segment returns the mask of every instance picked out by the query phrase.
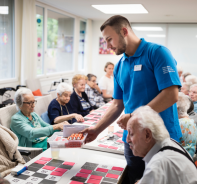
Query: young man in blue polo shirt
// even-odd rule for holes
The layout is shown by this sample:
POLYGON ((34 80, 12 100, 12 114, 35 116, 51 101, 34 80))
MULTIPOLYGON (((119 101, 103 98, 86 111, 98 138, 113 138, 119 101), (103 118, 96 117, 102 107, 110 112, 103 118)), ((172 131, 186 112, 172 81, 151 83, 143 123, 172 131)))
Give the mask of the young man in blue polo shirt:
POLYGON ((93 141, 97 136, 101 132, 118 118, 125 108, 125 115, 122 115, 117 122, 120 127, 124 129, 123 139, 125 146, 125 156, 129 170, 129 175, 130 183, 133 184, 136 180, 141 178, 145 167, 142 158, 134 156, 126 140, 127 134, 126 125, 134 110, 140 106, 147 105, 156 111, 159 112, 171 137, 178 142, 182 135, 179 124, 176 104, 175 104, 178 98, 178 89, 181 85, 176 66, 176 62, 171 53, 166 47, 145 41, 144 39, 139 39, 134 33, 128 20, 124 17, 117 15, 108 19, 100 28, 108 47, 115 51, 116 55, 124 54, 123 56, 116 65, 114 71, 114 88, 113 103, 105 115, 95 127, 91 129, 86 129, 85 132, 88 132, 87 142, 93 141))

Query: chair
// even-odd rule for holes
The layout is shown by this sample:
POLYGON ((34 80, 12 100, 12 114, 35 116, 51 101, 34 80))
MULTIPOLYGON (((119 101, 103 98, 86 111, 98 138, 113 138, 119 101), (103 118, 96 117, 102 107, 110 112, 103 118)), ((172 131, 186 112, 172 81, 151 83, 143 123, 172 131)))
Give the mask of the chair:
POLYGON ((48 115, 48 111, 44 112, 41 116, 42 120, 51 125, 51 123, 48 115))
POLYGON ((37 102, 37 103, 34 109, 35 109, 35 112, 40 116, 48 110, 48 107, 51 101, 52 101, 52 97, 51 95, 47 95, 45 96, 38 97, 36 98, 37 102))
POLYGON ((48 95, 48 93, 46 94, 47 93, 44 94, 42 90, 41 84, 39 79, 35 79, 31 80, 26 80, 26 84, 27 88, 29 88, 32 92, 38 90, 39 88, 43 96, 48 95))
POLYGON ((52 91, 48 93, 51 94, 51 95, 53 99, 57 98, 57 92, 56 91, 52 91))
MULTIPOLYGON (((0 108, 0 124, 10 129, 11 119, 11 118, 17 111, 16 106, 14 103, 13 105, 7 106, 3 108, 0 108)), ((25 160, 27 161, 29 159, 27 159, 28 157, 33 158, 41 153, 42 153, 43 149, 41 148, 36 148, 22 147, 18 147, 18 149, 25 160)))

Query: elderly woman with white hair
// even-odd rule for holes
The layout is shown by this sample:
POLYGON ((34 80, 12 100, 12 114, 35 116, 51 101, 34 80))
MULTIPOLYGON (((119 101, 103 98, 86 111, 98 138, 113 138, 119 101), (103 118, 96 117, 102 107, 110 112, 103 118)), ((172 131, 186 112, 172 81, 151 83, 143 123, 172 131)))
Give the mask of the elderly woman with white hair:
MULTIPOLYGON (((179 143, 171 139, 162 119, 157 112, 156 112, 148 106, 144 106, 139 108, 134 111, 132 116, 127 124, 128 135, 127 136, 127 140, 134 155, 139 157, 143 157, 145 164, 145 170, 142 177, 138 183, 139 184, 192 184, 197 183, 196 171, 196 167, 191 157, 179 143)), ((127 174, 133 174, 131 172, 127 174)))
POLYGON ((11 121, 11 129, 17 136, 19 140, 19 146, 28 147, 43 148, 43 150, 46 150, 48 146, 47 147, 47 142, 48 136, 50 136, 57 130, 63 130, 63 127, 65 123, 63 123, 56 125, 50 125, 43 121, 39 115, 34 112, 34 108, 36 104, 36 101, 30 89, 25 88, 21 88, 16 91, 14 100, 16 104, 18 111, 16 114, 12 116, 11 121))
POLYGON ((185 78, 185 82, 191 86, 191 85, 196 84, 197 84, 197 77, 193 75, 189 75, 185 78))
POLYGON ((179 92, 177 104, 177 108, 178 112, 179 122, 181 129, 182 133, 182 137, 180 141, 181 145, 189 152, 192 157, 194 156, 196 150, 197 136, 197 128, 195 123, 193 119, 190 119, 188 114, 187 113, 188 108, 189 110, 190 105, 190 101, 188 97, 184 93, 180 92, 179 92))
POLYGON ((60 123, 64 121, 68 121, 69 124, 72 124, 77 121, 79 122, 83 122, 84 120, 83 116, 79 115, 81 114, 74 113, 73 109, 70 103, 70 97, 73 91, 72 87, 69 84, 65 83, 60 83, 57 88, 56 93, 57 91, 57 98, 53 99, 50 104, 48 108, 48 114, 51 124, 55 124, 60 123))

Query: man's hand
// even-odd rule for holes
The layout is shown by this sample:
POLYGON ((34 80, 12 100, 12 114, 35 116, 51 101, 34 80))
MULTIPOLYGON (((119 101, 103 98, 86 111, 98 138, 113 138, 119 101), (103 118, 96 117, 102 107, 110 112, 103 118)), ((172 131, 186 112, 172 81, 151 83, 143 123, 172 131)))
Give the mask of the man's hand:
POLYGON ((122 115, 118 120, 117 123, 122 129, 126 130, 128 120, 130 119, 130 114, 126 114, 122 115))
POLYGON ((87 128, 80 132, 81 133, 88 133, 88 134, 86 138, 85 143, 87 143, 91 142, 95 140, 99 133, 95 128, 87 128))

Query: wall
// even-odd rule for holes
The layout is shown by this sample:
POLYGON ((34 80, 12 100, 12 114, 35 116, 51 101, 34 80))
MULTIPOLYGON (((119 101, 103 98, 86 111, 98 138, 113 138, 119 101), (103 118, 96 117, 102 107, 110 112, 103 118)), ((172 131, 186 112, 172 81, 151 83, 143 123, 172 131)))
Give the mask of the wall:
POLYGON ((99 52, 99 37, 102 37, 102 33, 100 31, 100 27, 103 23, 103 21, 93 21, 92 26, 92 62, 91 73, 95 74, 97 77, 97 81, 105 74, 104 69, 105 63, 109 61, 115 63, 113 64, 117 63, 122 56, 123 55, 118 56, 114 55, 100 55, 99 52))

